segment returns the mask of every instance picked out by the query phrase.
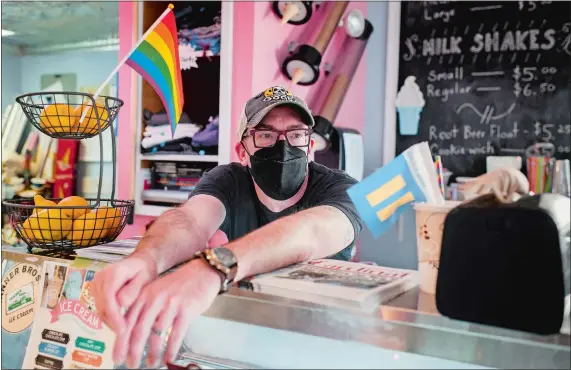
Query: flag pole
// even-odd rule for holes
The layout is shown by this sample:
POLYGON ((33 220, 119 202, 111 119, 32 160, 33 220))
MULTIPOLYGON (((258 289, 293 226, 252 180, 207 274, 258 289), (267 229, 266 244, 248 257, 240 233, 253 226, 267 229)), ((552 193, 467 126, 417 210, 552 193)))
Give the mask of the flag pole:
MULTIPOLYGON (((102 91, 105 87, 111 80, 121 67, 125 64, 128 59, 132 54, 140 45, 145 39, 168 14, 174 8, 174 4, 169 4, 167 8, 161 15, 148 29, 132 48, 123 58, 114 69, 102 84, 98 88, 93 95, 94 101, 98 98, 102 91)), ((79 123, 82 123, 87 113, 87 111, 91 104, 88 104, 84 109, 80 118, 79 123)))

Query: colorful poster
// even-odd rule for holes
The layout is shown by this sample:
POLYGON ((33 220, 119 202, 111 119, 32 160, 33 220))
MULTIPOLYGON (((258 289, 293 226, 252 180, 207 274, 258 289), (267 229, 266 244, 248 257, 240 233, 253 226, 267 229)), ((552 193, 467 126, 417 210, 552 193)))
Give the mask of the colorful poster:
POLYGON ((42 288, 41 296, 24 361, 23 368, 38 368, 61 369, 65 368, 104 369, 110 369, 114 367, 112 359, 112 349, 114 345, 115 335, 100 319, 94 310, 92 298, 89 291, 90 283, 94 275, 94 271, 69 266, 55 262, 44 262, 44 275, 40 284, 42 288))
POLYGON ((40 298, 40 282, 42 275, 42 258, 21 253, 8 252, 2 251, 2 257, 1 314, 2 330, 1 334, 2 344, 1 352, 2 356, 1 365, 2 369, 13 368, 21 368, 35 315, 37 303, 40 298))

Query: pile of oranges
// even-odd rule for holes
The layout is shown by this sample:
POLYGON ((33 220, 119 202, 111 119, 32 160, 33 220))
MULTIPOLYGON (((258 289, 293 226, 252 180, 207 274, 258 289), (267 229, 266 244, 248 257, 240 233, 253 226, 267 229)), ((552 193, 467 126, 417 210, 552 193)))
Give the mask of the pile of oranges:
POLYGON ((107 109, 102 105, 96 105, 94 110, 93 105, 82 104, 75 108, 67 104, 56 103, 56 104, 47 105, 41 113, 39 119, 40 125, 45 132, 55 134, 77 133, 89 135, 98 133, 97 115, 98 113, 102 132, 109 124, 109 117, 107 109), (82 123, 80 119, 85 109, 86 113, 82 123))
POLYGON ((77 246, 83 247, 95 245, 101 240, 116 233, 121 224, 121 213, 118 209, 106 206, 93 209, 89 207, 88 201, 78 196, 71 196, 63 199, 57 203, 51 200, 47 200, 40 195, 35 195, 34 202, 35 208, 30 216, 21 224, 21 233, 28 239, 39 242, 52 242, 67 239, 77 246))

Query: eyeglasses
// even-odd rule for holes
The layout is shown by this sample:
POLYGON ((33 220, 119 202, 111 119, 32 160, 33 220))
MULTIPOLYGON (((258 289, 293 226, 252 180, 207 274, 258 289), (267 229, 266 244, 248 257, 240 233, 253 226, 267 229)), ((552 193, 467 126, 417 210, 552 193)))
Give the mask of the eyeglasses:
POLYGON ((311 129, 293 129, 281 131, 270 129, 253 129, 248 132, 253 138, 254 146, 257 148, 266 148, 274 146, 281 135, 283 135, 291 146, 300 147, 308 146, 310 141, 311 133, 311 129))

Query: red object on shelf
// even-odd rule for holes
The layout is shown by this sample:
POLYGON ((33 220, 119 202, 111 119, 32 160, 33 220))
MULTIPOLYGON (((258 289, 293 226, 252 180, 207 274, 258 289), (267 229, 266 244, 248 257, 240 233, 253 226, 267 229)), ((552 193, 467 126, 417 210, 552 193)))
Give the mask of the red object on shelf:
POLYGON ((55 198, 63 198, 74 195, 75 191, 75 171, 77 160, 79 141, 73 140, 61 140, 57 140, 57 148, 54 161, 54 181, 52 195, 55 198))

